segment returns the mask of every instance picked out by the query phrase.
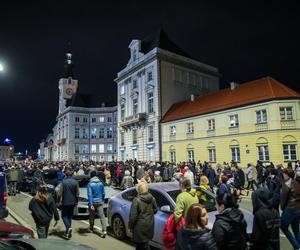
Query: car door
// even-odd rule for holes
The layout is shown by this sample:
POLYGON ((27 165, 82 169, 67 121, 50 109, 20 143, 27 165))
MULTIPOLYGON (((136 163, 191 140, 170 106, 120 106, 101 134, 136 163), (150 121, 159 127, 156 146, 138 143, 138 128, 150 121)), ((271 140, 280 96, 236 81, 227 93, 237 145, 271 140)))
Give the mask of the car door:
POLYGON ((163 245, 162 238, 162 234, 164 225, 166 221, 169 217, 171 213, 162 212, 160 209, 162 206, 169 205, 172 210, 172 207, 169 201, 166 197, 164 193, 162 192, 156 191, 158 190, 149 189, 150 192, 155 199, 157 204, 158 210, 156 214, 155 213, 154 232, 154 236, 152 240, 153 241, 159 244, 163 245))

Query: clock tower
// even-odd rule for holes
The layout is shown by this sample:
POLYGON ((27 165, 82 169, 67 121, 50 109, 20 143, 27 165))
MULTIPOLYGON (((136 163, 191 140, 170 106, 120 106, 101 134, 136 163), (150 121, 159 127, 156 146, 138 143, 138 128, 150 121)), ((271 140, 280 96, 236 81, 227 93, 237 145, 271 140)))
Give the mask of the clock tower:
POLYGON ((72 61, 72 53, 67 51, 66 56, 66 61, 64 67, 64 77, 59 80, 59 114, 63 112, 66 108, 66 102, 67 100, 72 98, 73 95, 77 92, 78 84, 78 80, 73 79, 74 75, 73 74, 73 69, 74 65, 72 61))

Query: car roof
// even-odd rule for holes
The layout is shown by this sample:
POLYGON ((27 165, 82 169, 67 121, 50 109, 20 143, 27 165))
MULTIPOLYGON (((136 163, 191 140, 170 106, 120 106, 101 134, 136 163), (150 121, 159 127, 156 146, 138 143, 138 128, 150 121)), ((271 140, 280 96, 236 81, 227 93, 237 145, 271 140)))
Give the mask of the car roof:
POLYGON ((172 191, 175 190, 179 190, 179 182, 175 181, 173 182, 169 182, 153 183, 149 184, 149 188, 155 190, 161 191, 162 190, 166 192, 172 191))
POLYGON ((23 226, 16 224, 1 220, 0 221, 0 232, 6 232, 17 233, 21 233, 32 234, 32 230, 23 226))

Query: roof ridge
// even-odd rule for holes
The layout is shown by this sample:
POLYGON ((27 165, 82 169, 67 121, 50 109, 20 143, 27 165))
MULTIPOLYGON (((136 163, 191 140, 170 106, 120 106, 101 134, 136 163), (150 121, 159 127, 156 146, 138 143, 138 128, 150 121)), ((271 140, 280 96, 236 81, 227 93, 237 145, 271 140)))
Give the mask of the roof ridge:
POLYGON ((273 87, 270 80, 272 79, 268 76, 266 78, 271 91, 271 94, 274 99, 275 97, 275 93, 274 92, 273 87))

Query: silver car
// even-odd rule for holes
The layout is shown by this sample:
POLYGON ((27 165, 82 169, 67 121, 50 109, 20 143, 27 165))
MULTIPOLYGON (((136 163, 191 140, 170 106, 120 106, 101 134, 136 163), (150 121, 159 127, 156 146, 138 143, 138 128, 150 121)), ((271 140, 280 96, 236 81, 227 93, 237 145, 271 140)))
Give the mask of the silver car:
MULTIPOLYGON (((155 215, 155 225, 154 236, 150 243, 150 245, 160 249, 164 249, 162 239, 162 233, 165 222, 169 217, 171 212, 173 212, 176 204, 176 198, 181 191, 180 191, 178 182, 167 182, 165 183, 154 183, 149 185, 149 192, 153 195, 156 200, 159 210, 155 215)), ((132 200, 137 196, 137 192, 135 188, 130 188, 116 195, 109 200, 107 213, 109 225, 110 225, 116 238, 121 239, 125 238, 127 236, 132 237, 128 230, 128 226, 129 216, 132 200)), ((202 197, 205 196, 206 200, 199 200, 206 208, 208 212, 208 223, 207 227, 211 229, 214 223, 217 212, 215 206, 215 195, 208 191, 204 190, 199 187, 196 187, 198 193, 198 197, 202 197)), ((249 234, 252 232, 253 216, 248 210, 241 209, 247 223, 247 233, 249 234)))

